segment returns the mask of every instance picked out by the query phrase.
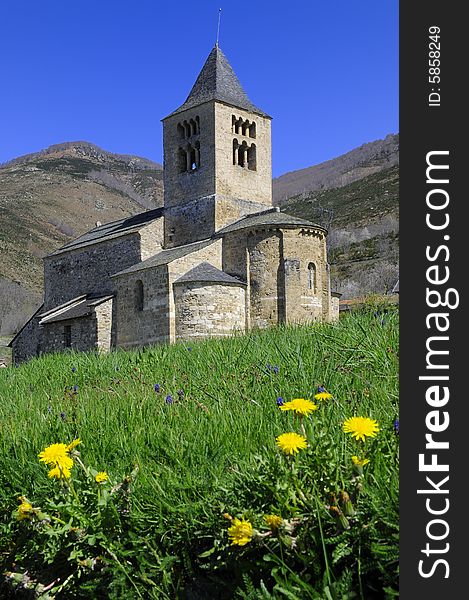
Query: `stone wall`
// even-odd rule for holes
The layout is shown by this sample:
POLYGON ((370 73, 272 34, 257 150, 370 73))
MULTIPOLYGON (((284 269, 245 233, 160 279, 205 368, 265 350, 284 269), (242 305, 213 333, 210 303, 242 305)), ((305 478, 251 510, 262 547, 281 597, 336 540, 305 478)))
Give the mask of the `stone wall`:
POLYGON ((247 230, 235 231, 225 235, 223 238, 222 253, 222 270, 231 276, 236 277, 247 283, 248 283, 248 269, 247 234, 247 230))
POLYGON ((164 176, 164 203, 166 209, 188 203, 195 199, 218 194, 272 206, 271 128, 271 119, 217 102, 208 102, 169 117, 163 121, 164 176), (233 163, 233 142, 236 138, 241 145, 244 141, 250 148, 254 143, 256 151, 255 169, 233 163), (180 149, 185 150, 190 146, 200 146, 200 155, 197 161, 196 168, 187 170, 181 163, 180 149), (233 118, 246 120, 255 124, 255 138, 251 132, 234 133, 233 118), (187 136, 181 128, 182 124, 196 120, 199 124, 198 132, 187 136))
POLYGON ((105 352, 109 351, 112 345, 113 339, 112 340, 113 318, 113 308, 114 300, 110 299, 94 307, 94 309, 96 320, 97 333, 96 344, 98 350, 105 352))
POLYGON ((258 202, 254 202, 232 197, 223 196, 218 194, 216 198, 215 213, 215 230, 216 232, 250 214, 261 212, 266 210, 266 206, 258 202))
POLYGON ((285 313, 287 322, 294 323, 300 323, 315 320, 329 320, 329 273, 327 267, 325 235, 320 230, 306 229, 289 229, 283 231, 283 255, 285 278, 285 313))
POLYGON ((171 262, 171 263, 148 268, 122 275, 117 275, 114 279, 117 287, 116 308, 116 317, 117 331, 116 346, 127 348, 136 346, 175 341, 175 308, 173 290, 173 284, 176 280, 201 262, 207 261, 221 270, 221 240, 217 240, 208 246, 171 262), (137 300, 138 288, 141 284, 143 301, 140 306, 137 300))
POLYGON ((185 203, 180 206, 171 207, 165 211, 165 249, 207 239, 224 227, 250 214, 265 210, 265 206, 259 203, 218 195, 213 195, 185 203))
POLYGON ((222 270, 222 240, 218 238, 215 242, 196 252, 193 252, 183 257, 172 262, 168 265, 169 283, 170 288, 169 309, 169 326, 170 334, 169 341, 174 342, 176 334, 175 327, 175 306, 173 288, 173 284, 177 279, 202 262, 208 262, 218 269, 222 270))
POLYGON ((115 287, 110 275, 134 265, 141 260, 140 236, 138 232, 96 244, 79 249, 67 251, 57 255, 49 256, 44 259, 44 271, 45 291, 44 312, 86 293, 92 293, 106 295, 114 293, 115 287))
POLYGON ((236 331, 245 332, 245 291, 243 285, 224 285, 195 282, 174 283, 175 313, 175 339, 198 339, 208 337, 219 337, 231 335, 236 331))
POLYGON ((282 244, 282 233, 274 228, 267 227, 249 231, 247 236, 249 282, 250 310, 250 323, 252 327, 264 327, 284 321, 283 267, 281 266, 282 244))
POLYGON ((116 305, 116 346, 126 348, 152 344, 169 341, 169 287, 168 268, 167 264, 115 277, 117 286, 116 305), (139 286, 141 286, 142 296, 140 306, 138 300, 139 286))
POLYGON ((23 362, 39 354, 41 350, 41 336, 42 332, 39 326, 39 319, 36 315, 42 312, 43 308, 41 307, 26 324, 23 328, 17 335, 12 342, 12 364, 23 362))
POLYGON ((96 348, 97 342, 97 324, 95 314, 85 317, 49 323, 45 323, 42 327, 42 343, 44 351, 51 352, 57 352, 65 350, 67 347, 65 343, 65 327, 70 325, 71 331, 71 349, 79 351, 88 351, 96 348))
MULTIPOLYGON (((164 218, 162 217, 155 220, 146 226, 139 230, 140 240, 140 259, 143 261, 159 252, 162 248, 164 243, 164 218)), ((127 267, 123 267, 122 270, 127 267)))
POLYGON ((210 102, 182 112, 167 118, 163 121, 164 178, 164 203, 165 209, 189 203, 194 200, 215 194, 215 127, 214 104, 210 102), (199 166, 195 169, 181 172, 179 151, 187 148, 189 144, 195 146, 198 142, 200 146, 200 159, 199 166), (199 125, 199 133, 189 136, 182 133, 180 126, 198 118, 199 125))
POLYGON ((271 148, 271 119, 237 108, 220 103, 215 103, 215 144, 217 154, 215 168, 215 190, 217 194, 256 202, 272 207, 272 171, 271 148), (237 140, 240 145, 244 142, 250 148, 254 143, 256 150, 256 167, 254 171, 247 166, 233 165, 233 140, 237 140), (255 124, 255 137, 251 137, 247 130, 245 135, 233 132, 233 118, 245 120, 255 124))
POLYGON ((250 326, 261 327, 284 322, 299 323, 314 320, 330 320, 332 316, 330 305, 330 283, 326 252, 325 235, 323 231, 311 228, 281 228, 262 226, 254 229, 238 231, 227 234, 223 240, 223 270, 229 274, 248 282, 247 299, 250 309, 250 326))
POLYGON ((215 205, 216 201, 215 196, 209 196, 176 206, 165 210, 165 248, 169 248, 187 244, 197 241, 210 238, 215 233, 215 205))
POLYGON ((338 295, 332 294, 331 297, 329 321, 333 322, 338 320, 339 318, 340 298, 341 294, 338 295))

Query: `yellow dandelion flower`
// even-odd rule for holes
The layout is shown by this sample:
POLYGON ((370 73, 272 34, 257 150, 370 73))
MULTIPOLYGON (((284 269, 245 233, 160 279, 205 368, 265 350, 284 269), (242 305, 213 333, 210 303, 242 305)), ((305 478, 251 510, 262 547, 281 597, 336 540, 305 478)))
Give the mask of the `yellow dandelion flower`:
POLYGON ((22 496, 18 499, 22 502, 21 503, 17 510, 17 519, 20 520, 30 519, 34 513, 33 506, 28 502, 24 496, 22 496))
POLYGON ((51 445, 47 447, 38 455, 41 462, 43 462, 49 465, 56 464, 61 461, 66 457, 68 457, 68 450, 66 445, 62 443, 57 443, 51 445))
POLYGON ((82 443, 82 442, 80 438, 78 438, 74 440, 67 446, 67 452, 71 452, 75 447, 82 443))
POLYGON ((306 416, 310 413, 318 409, 318 406, 312 402, 312 401, 300 398, 289 401, 279 407, 283 411, 288 411, 290 410, 302 416, 306 416))
POLYGON ((49 466, 52 467, 48 474, 49 478, 68 479, 71 475, 71 469, 73 466, 73 459, 68 454, 68 446, 62 443, 56 443, 47 447, 38 455, 41 462, 43 462, 49 466))
POLYGON ((71 476, 71 469, 73 465, 73 460, 67 457, 68 460, 61 463, 57 463, 48 473, 48 477, 50 478, 65 479, 69 479, 71 476))
POLYGON ((264 520, 268 526, 269 526, 272 531, 276 531, 282 524, 283 523, 283 519, 279 516, 278 515, 270 514, 271 515, 266 515, 264 516, 264 520))
POLYGON ((102 483, 108 480, 109 478, 107 472, 102 471, 104 472, 98 472, 95 478, 95 481, 98 483, 102 483))
POLYGON ((228 528, 228 536, 231 541, 231 545, 236 545, 243 546, 250 542, 252 538, 253 534, 253 529, 252 524, 248 521, 241 519, 234 518, 232 526, 228 528))
POLYGON ((325 391, 323 391, 314 395, 314 399, 318 400, 323 401, 330 399, 333 397, 332 394, 329 393, 325 391))
POLYGON ((352 456, 351 458, 354 465, 357 466, 362 467, 369 463, 371 461, 368 459, 361 459, 357 456, 352 456))
POLYGON ((308 445, 305 437, 294 432, 290 432, 279 435, 276 439, 277 445, 288 455, 292 455, 297 452, 301 449, 305 449, 308 445))
POLYGON ((366 436, 371 437, 375 437, 379 429, 377 421, 366 417, 352 417, 343 422, 343 431, 346 433, 351 433, 356 440, 361 440, 364 442, 366 436))

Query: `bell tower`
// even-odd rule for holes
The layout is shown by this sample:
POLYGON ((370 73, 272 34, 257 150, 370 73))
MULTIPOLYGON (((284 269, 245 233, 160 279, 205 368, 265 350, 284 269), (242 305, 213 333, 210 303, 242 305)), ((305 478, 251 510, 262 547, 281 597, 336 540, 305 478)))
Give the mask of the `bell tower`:
POLYGON ((224 227, 248 214, 272 208, 271 117, 253 104, 248 98, 227 59, 217 44, 210 53, 196 81, 185 102, 176 110, 163 120, 165 235, 165 248, 173 247, 208 238, 224 227))

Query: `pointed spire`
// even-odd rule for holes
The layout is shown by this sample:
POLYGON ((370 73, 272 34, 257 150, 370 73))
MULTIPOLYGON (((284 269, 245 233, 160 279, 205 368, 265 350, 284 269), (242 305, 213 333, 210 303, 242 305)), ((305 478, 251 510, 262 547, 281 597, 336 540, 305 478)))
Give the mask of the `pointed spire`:
POLYGON ((250 101, 227 59, 217 43, 210 53, 202 69, 185 102, 169 116, 173 115, 211 100, 215 100, 259 114, 271 118, 266 113, 257 107, 250 101))

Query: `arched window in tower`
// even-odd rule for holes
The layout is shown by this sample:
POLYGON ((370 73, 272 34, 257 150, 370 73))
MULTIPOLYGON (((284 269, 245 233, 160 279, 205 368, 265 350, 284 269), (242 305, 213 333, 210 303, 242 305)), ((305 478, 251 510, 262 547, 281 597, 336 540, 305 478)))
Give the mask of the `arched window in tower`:
POLYGON ((179 173, 184 173, 187 169, 187 156, 186 151, 184 148, 180 147, 178 149, 178 167, 179 173))
POLYGON ((237 165, 238 163, 238 150, 239 144, 237 139, 234 139, 233 142, 233 165, 237 165))
POLYGON ((238 147, 238 165, 242 167, 243 167, 247 166, 248 162, 248 156, 247 158, 248 150, 247 144, 248 143, 244 142, 238 147))
POLYGON ((190 125, 191 136, 192 135, 196 135, 197 131, 197 128, 196 123, 194 119, 190 119, 189 123, 190 125))
POLYGON ((237 119, 235 115, 232 115, 232 132, 233 134, 237 134, 236 127, 237 129, 236 122, 237 124, 237 119))
POLYGON ((177 130, 179 139, 184 139, 185 137, 185 130, 182 124, 180 122, 177 126, 177 130))
POLYGON ((200 132, 200 121, 199 116, 197 116, 195 117, 196 127, 196 134, 199 134, 200 132))
POLYGON ((314 295, 315 294, 317 293, 317 269, 315 263, 311 262, 308 265, 308 289, 312 291, 314 295))
POLYGON ((246 120, 242 123, 242 135, 246 136, 248 134, 249 130, 249 122, 250 121, 246 120))
POLYGON ((191 130, 190 125, 187 121, 184 121, 183 126, 184 124, 185 132, 185 137, 188 138, 189 138, 191 134, 191 130))
POLYGON ((254 140, 256 137, 256 123, 254 122, 252 122, 249 127, 249 137, 253 138, 254 140))
POLYGON ((195 160, 196 168, 199 169, 201 165, 200 150, 200 142, 198 141, 196 142, 195 143, 195 160))
POLYGON ((139 312, 143 311, 144 305, 144 290, 143 283, 141 280, 137 280, 135 284, 135 308, 137 312, 139 312))
POLYGON ((249 147, 247 154, 248 167, 249 169, 254 171, 257 169, 256 154, 256 146, 257 145, 253 144, 249 147))
POLYGON ((187 171, 192 172, 190 171, 194 171, 197 169, 196 152, 196 148, 190 144, 188 145, 187 154, 187 171))

